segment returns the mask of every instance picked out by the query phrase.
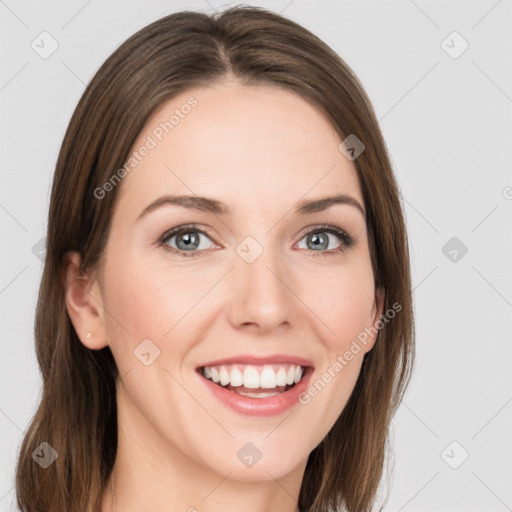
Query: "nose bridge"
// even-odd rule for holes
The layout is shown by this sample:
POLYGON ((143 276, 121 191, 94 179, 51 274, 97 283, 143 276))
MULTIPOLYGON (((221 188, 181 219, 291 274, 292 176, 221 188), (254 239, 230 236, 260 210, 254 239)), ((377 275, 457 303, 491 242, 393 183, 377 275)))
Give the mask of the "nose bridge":
POLYGON ((235 324, 256 324, 264 331, 278 326, 284 322, 292 322, 291 316, 293 305, 293 293, 289 290, 291 275, 289 271, 277 244, 270 244, 271 235, 267 233, 264 240, 260 242, 251 236, 246 237, 237 247, 232 275, 233 285, 231 319, 235 324))

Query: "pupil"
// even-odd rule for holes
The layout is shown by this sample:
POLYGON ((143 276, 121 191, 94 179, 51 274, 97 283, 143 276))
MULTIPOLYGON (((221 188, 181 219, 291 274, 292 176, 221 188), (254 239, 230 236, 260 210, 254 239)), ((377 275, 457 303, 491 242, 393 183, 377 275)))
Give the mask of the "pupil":
POLYGON ((317 247, 320 245, 325 249, 326 247, 325 241, 326 243, 326 237, 324 236, 321 237, 317 234, 313 234, 311 239, 312 241, 314 240, 313 244, 317 247), (324 240, 324 242, 322 245, 322 241, 318 242, 322 237, 324 240))
POLYGON ((183 241, 184 246, 179 248, 188 248, 195 243, 197 244, 198 240, 198 236, 196 234, 192 233, 184 233, 180 238, 178 244, 179 246, 183 241))

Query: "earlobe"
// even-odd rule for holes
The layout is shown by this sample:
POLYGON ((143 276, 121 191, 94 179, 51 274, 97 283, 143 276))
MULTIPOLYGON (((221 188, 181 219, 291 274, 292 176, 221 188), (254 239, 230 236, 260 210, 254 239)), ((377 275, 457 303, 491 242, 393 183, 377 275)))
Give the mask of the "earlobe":
POLYGON ((375 327, 379 327, 377 325, 383 314, 385 297, 385 292, 381 287, 376 290, 375 296, 374 311, 374 315, 373 322, 375 327))
POLYGON ((384 306, 385 297, 385 293, 382 288, 378 288, 375 293, 375 297, 372 309, 371 315, 372 321, 371 320, 370 336, 366 344, 365 352, 369 352, 373 347, 377 339, 379 331, 382 326, 382 318, 384 306))
POLYGON ((79 339, 88 349, 95 350, 108 346, 103 311, 104 311, 100 289, 96 280, 87 275, 82 275, 79 270, 81 259, 80 254, 76 252, 68 252, 64 259, 63 271, 64 275, 66 307, 70 318, 79 339))

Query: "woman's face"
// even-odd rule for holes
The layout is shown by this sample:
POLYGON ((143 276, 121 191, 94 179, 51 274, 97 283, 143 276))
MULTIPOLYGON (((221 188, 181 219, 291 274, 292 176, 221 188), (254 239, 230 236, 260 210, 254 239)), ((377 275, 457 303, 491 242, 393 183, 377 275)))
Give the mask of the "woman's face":
POLYGON ((381 311, 374 301, 375 293, 364 214, 364 204, 354 164, 338 149, 341 140, 329 123, 302 98, 284 89, 224 82, 208 88, 188 91, 167 102, 151 117, 132 148, 138 155, 132 169, 123 177, 98 281, 105 341, 110 346, 119 369, 118 393, 121 434, 160 461, 179 460, 241 480, 278 478, 305 466, 309 454, 326 436, 347 403, 359 373, 363 357, 375 340, 370 336, 363 345, 356 337, 375 324, 381 311), (349 199, 323 207, 297 210, 302 203, 342 194, 349 199), (180 204, 161 201, 161 197, 190 196, 180 204), (299 378, 302 370, 302 380, 288 391, 290 379, 299 378), (203 367, 211 380, 219 372, 219 385, 204 377, 203 367), (182 229, 165 237, 172 228, 182 229), (351 350, 352 358, 343 355, 351 350))

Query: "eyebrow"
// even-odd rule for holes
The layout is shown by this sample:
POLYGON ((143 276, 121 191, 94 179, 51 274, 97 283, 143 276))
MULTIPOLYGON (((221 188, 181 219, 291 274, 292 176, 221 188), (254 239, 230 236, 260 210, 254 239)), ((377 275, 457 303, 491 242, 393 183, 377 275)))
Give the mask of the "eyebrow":
MULTIPOLYGON (((213 213, 219 215, 231 215, 231 212, 226 204, 214 199, 195 195, 165 195, 160 197, 148 205, 139 215, 135 221, 138 221, 151 212, 164 205, 176 205, 205 212, 213 213)), ((365 210, 355 198, 344 194, 338 194, 314 200, 304 200, 299 202, 293 211, 300 215, 304 215, 323 211, 336 204, 343 204, 352 206, 359 210, 366 219, 365 210)))

